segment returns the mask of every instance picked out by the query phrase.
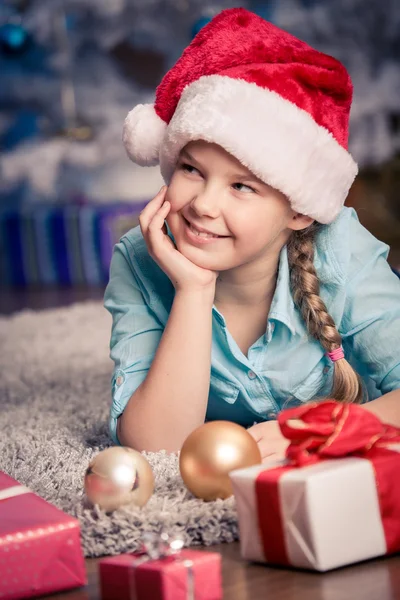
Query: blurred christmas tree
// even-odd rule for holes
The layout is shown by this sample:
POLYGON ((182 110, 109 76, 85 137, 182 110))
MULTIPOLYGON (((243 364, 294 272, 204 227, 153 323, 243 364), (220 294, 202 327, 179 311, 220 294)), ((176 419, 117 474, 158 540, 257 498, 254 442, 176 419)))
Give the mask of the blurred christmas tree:
POLYGON ((89 196, 104 201, 149 197, 158 190, 162 181, 158 169, 141 169, 128 161, 121 143, 122 124, 127 113, 136 103, 153 101, 155 86, 192 38, 194 28, 199 21, 210 18, 219 11, 235 4, 230 1, 209 2, 200 0, 11 0, 0 3, 0 141, 2 151, 0 162, 0 194, 13 202, 32 203, 44 198, 59 202, 69 202, 79 197, 89 196))
POLYGON ((320 49, 341 59, 350 71, 355 86, 351 128, 350 150, 361 166, 380 164, 393 156, 400 147, 400 49, 399 45, 400 3, 396 0, 252 0, 235 2, 227 0, 3 0, 0 4, 0 142, 3 151, 0 160, 0 195, 11 202, 32 203, 45 198, 60 202, 87 196, 102 201, 150 197, 162 183, 158 169, 144 169, 130 164, 121 145, 121 127, 126 114, 134 104, 153 101, 155 86, 199 29, 215 14, 226 7, 243 6, 255 11, 320 49))
POLYGON ((276 18, 280 25, 322 51, 334 56, 344 63, 351 75, 354 87, 354 98, 350 122, 350 150, 361 167, 374 167, 387 161, 400 152, 400 2, 395 0, 303 0, 285 0, 278 5, 276 18))

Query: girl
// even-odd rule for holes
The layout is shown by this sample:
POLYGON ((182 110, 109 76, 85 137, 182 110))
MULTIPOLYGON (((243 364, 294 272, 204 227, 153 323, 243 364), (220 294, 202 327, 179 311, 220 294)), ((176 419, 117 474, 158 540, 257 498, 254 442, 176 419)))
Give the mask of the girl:
POLYGON ((114 362, 110 427, 113 441, 142 450, 178 451, 187 435, 206 420, 229 419, 245 426, 258 442, 263 458, 283 454, 287 443, 277 427, 277 412, 323 396, 346 402, 370 401, 364 406, 389 423, 400 426, 400 282, 386 263, 388 248, 361 227, 353 210, 342 207, 358 169, 347 150, 348 122, 352 92, 350 79, 343 65, 244 9, 229 9, 219 14, 203 28, 157 88, 155 104, 133 108, 124 125, 124 142, 130 157, 140 165, 159 164, 166 184, 140 214, 140 226, 128 232, 115 247, 104 302, 112 317, 111 356, 114 362))

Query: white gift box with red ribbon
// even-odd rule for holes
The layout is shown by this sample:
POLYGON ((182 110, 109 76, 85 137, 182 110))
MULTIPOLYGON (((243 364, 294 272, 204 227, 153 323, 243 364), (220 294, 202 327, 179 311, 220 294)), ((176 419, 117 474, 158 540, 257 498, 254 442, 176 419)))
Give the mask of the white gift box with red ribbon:
POLYGON ((400 550, 400 487, 397 483, 400 473, 400 444, 396 444, 372 458, 354 457, 337 458, 299 467, 286 460, 272 460, 268 463, 230 472, 238 513, 242 557, 249 560, 316 570, 325 571, 400 550))

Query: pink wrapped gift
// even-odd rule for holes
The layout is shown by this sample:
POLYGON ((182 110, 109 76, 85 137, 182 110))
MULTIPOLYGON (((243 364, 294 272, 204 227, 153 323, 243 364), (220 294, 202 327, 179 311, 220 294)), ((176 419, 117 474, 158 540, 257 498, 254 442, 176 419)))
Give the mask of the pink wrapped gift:
POLYGON ((86 584, 86 576, 84 559, 80 543, 80 529, 79 522, 55 507, 4 473, 0 472, 0 598, 10 600, 37 596, 81 586, 86 584))
POLYGON ((238 511, 242 557, 251 560, 323 571, 387 554, 400 550, 400 430, 389 425, 382 424, 377 417, 359 405, 340 404, 331 400, 284 411, 278 417, 283 434, 291 441, 287 451, 287 460, 275 460, 265 464, 230 472, 238 511))
POLYGON ((220 600, 222 596, 221 567, 221 557, 218 553, 187 549, 180 549, 175 553, 162 552, 161 545, 153 542, 153 551, 126 554, 104 558, 99 561, 99 569, 102 600, 170 600, 220 600))

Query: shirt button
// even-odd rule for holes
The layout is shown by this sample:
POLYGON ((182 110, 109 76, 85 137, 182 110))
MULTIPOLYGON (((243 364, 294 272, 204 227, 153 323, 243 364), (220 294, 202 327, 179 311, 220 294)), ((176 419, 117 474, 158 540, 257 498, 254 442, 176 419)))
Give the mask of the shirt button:
POLYGON ((323 373, 326 374, 330 371, 330 369, 327 365, 325 368, 324 366, 323 373))
POLYGON ((122 376, 118 376, 116 380, 116 385, 120 386, 123 382, 123 378, 122 376))
POLYGON ((247 374, 250 379, 254 379, 258 376, 251 370, 249 370, 247 374))
POLYGON ((275 328, 275 323, 270 323, 270 329, 271 333, 274 332, 275 328))
POLYGON ((268 419, 272 420, 276 420, 277 418, 277 413, 273 411, 271 411, 267 413, 267 415, 268 419))

